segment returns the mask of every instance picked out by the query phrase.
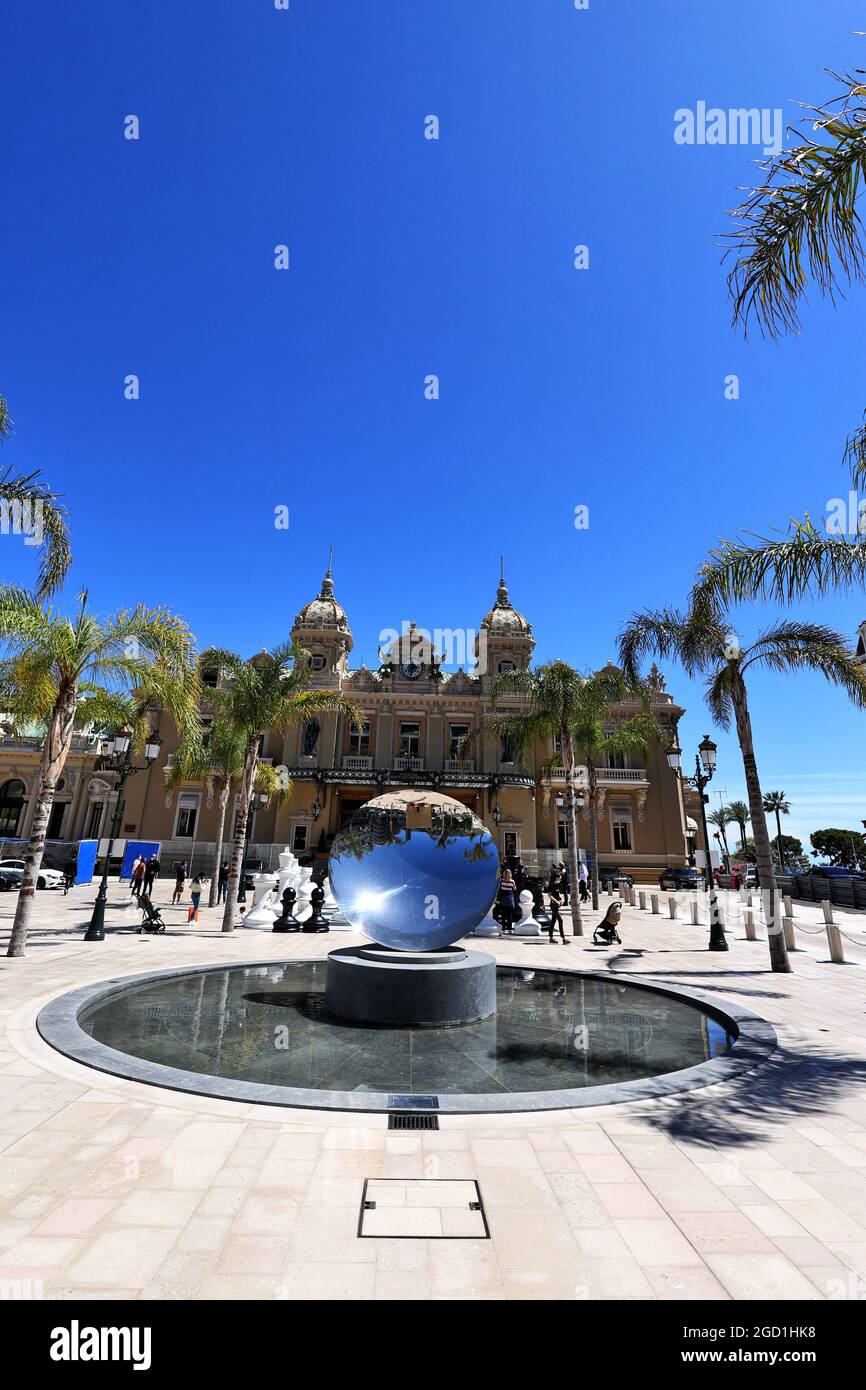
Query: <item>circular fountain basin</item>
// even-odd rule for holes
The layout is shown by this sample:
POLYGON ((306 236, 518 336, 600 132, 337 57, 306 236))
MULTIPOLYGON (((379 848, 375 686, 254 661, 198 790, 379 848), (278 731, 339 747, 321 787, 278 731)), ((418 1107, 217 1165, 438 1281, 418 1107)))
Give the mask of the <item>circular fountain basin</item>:
POLYGON ((325 1008, 326 960, 214 966, 145 974, 85 987, 51 1001, 40 1013, 36 1026, 47 1043, 66 1055, 104 1072, 163 1087, 238 1101, 310 1108, 374 1111, 496 1112, 572 1108, 650 1099, 727 1080, 754 1068, 775 1051, 775 1033, 768 1023, 731 1004, 631 976, 500 966, 496 972, 496 1015, 461 1026, 432 1028, 377 1026, 334 1017, 325 1008))

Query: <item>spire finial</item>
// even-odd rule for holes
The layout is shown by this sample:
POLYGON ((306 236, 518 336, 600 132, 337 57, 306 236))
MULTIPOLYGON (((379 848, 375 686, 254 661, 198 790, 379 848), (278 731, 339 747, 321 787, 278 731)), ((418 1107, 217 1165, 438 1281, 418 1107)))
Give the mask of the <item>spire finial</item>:
POLYGON ((333 551, 333 543, 329 548, 329 555, 327 571, 322 582, 320 597, 333 597, 332 563, 333 551))
POLYGON ((500 554, 500 580, 497 592, 497 606, 509 606, 508 590, 505 582, 504 573, 504 556, 500 554))

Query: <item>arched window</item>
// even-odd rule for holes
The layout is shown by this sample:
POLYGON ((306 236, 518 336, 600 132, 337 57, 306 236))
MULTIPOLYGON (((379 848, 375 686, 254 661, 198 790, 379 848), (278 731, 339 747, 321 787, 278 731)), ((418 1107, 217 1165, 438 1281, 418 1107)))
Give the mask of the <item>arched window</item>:
POLYGON ((16 838, 26 804, 25 799, 25 786, 23 782, 17 779, 9 779, 0 789, 0 836, 7 838, 16 838))

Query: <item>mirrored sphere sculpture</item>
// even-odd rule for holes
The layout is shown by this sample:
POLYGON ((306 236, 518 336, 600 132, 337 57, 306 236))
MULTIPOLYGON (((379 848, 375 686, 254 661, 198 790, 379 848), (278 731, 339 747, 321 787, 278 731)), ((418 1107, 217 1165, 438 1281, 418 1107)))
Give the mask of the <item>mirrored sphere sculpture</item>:
POLYGON ((496 846, 481 820, 464 804, 432 791, 402 790, 380 796, 365 804, 336 836, 330 853, 329 876, 333 893, 344 914, 357 929, 383 946, 414 952, 438 950, 458 940, 481 921, 496 896, 499 862, 496 846))

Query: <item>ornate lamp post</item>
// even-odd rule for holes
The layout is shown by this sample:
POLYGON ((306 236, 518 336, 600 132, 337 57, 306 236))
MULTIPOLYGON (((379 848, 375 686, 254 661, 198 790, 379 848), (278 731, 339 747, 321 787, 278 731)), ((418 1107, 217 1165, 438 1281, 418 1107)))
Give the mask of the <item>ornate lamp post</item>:
MULTIPOLYGON (((580 889, 580 881, 576 884, 569 883, 569 889, 574 936, 582 935, 582 930, 578 932, 577 927, 582 924, 580 889)), ((585 794, 583 790, 575 787, 574 793, 575 813, 574 821, 575 827, 575 854, 579 873, 580 863, 579 824, 579 817, 585 803, 585 794)), ((556 792, 555 797, 555 804, 558 810, 562 810, 565 805, 565 798, 562 792, 556 792)))
POLYGON ((683 782, 695 788, 699 792, 702 827, 707 863, 706 868, 710 907, 710 933, 709 950, 714 951, 725 951, 729 949, 725 935, 710 860, 710 844, 705 807, 709 799, 704 790, 712 778, 716 767, 717 747, 707 733, 699 745, 695 760, 695 773, 693 777, 684 777, 681 770, 681 750, 676 741, 676 735, 666 755, 669 766, 683 782))
POLYGON ((236 901, 240 903, 246 903, 246 892, 245 885, 249 848, 252 836, 253 822, 257 810, 262 809, 267 805, 269 798, 266 792, 253 793, 249 802, 243 854, 236 901))
POLYGON ((131 738, 128 731, 122 730, 108 740, 107 753, 97 764, 97 770, 112 771, 118 775, 116 802, 111 824, 104 869, 93 912, 84 940, 90 942, 105 940, 105 910, 107 899, 107 886, 110 860, 114 841, 117 836, 123 812, 123 790, 126 779, 131 775, 148 769, 158 757, 162 741, 157 733, 149 734, 145 743, 145 765, 135 766, 129 756, 131 738))

